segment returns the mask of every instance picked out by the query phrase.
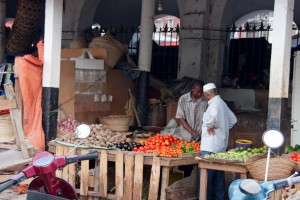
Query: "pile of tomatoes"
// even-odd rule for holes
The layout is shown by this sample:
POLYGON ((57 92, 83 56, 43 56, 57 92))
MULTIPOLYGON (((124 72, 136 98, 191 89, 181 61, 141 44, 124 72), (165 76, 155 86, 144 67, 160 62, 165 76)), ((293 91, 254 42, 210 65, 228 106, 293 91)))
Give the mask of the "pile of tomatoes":
POLYGON ((191 143, 184 141, 182 141, 178 138, 168 134, 169 135, 163 135, 159 133, 158 133, 154 136, 152 136, 148 138, 148 139, 144 141, 139 142, 145 146, 141 146, 138 148, 134 148, 133 151, 138 152, 144 152, 142 153, 150 152, 165 157, 176 157, 181 154, 183 153, 192 152, 199 152, 200 150, 200 144, 197 142, 191 142, 191 143))
POLYGON ((298 162, 300 162, 300 153, 299 153, 293 152, 295 153, 291 153, 289 157, 291 160, 298 162))
POLYGON ((8 113, 10 113, 8 109, 6 110, 0 110, 0 115, 10 114, 8 113))

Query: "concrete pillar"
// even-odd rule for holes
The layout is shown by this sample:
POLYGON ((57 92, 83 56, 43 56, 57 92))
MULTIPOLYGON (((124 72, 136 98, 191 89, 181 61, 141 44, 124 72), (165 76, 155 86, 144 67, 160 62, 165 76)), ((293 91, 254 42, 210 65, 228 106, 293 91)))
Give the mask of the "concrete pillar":
POLYGON ((154 24, 155 4, 155 0, 142 0, 142 6, 140 36, 140 42, 139 53, 138 66, 141 71, 146 71, 150 72, 151 70, 151 66, 152 48, 152 44, 153 30, 154 24))
MULTIPOLYGON (((69 48, 69 44, 73 39, 81 34, 78 29, 79 21, 81 18, 82 11, 83 7, 86 2, 86 0, 65 0, 64 3, 63 21, 62 32, 62 48, 69 48)), ((97 5, 94 6, 97 7, 97 5)))
POLYGON ((179 59, 180 60, 178 68, 178 78, 181 78, 185 76, 191 76, 189 77, 199 78, 203 77, 203 72, 201 69, 201 65, 205 64, 207 67, 208 57, 208 41, 209 33, 208 29, 209 25, 210 6, 211 0, 204 0, 200 1, 196 0, 188 0, 180 1, 178 0, 178 4, 180 5, 184 4, 185 10, 180 12, 181 24, 180 36, 179 59))
POLYGON ((138 110, 140 120, 142 125, 147 125, 148 98, 149 76, 151 70, 152 50, 152 40, 154 23, 155 5, 155 0, 142 0, 141 24, 140 34, 139 53, 138 67, 141 72, 141 74, 138 80, 137 89, 137 112, 138 110))
POLYGON ((3 63, 4 61, 5 44, 5 32, 6 34, 5 27, 6 10, 6 0, 0 0, 0 63, 3 63))
POLYGON ((268 116, 267 127, 269 129, 277 129, 281 130, 285 132, 283 125, 287 119, 286 114, 287 116, 288 92, 289 81, 290 63, 291 44, 292 30, 293 15, 294 5, 294 0, 275 0, 274 9, 273 32, 272 50, 271 59, 270 77, 269 94, 268 116))
POLYGON ((42 87, 43 85, 42 96, 42 102, 43 116, 42 123, 45 134, 46 146, 47 147, 48 142, 56 137, 57 116, 59 89, 60 71, 61 49, 62 21, 63 0, 46 0, 45 25, 44 55, 43 78, 42 87))

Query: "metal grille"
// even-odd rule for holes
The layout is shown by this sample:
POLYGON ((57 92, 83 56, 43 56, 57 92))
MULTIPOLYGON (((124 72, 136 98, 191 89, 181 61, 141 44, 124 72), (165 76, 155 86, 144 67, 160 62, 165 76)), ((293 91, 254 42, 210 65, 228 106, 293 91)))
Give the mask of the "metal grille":
MULTIPOLYGON (((153 33, 152 61, 151 64, 151 74, 155 76, 166 83, 174 80, 177 78, 178 58, 179 36, 179 26, 174 27, 168 27, 168 26, 157 28, 154 24, 153 33)), ((123 44, 128 44, 128 54, 137 66, 138 62, 140 30, 141 29, 132 27, 130 28, 126 28, 122 26, 119 28, 115 28, 114 29, 112 25, 110 28, 104 28, 96 29, 98 28, 93 29, 93 36, 100 36, 104 35, 107 30, 114 30, 115 38, 123 44)))
POLYGON ((268 72, 270 67, 271 49, 271 45, 268 40, 269 40, 269 34, 272 30, 270 25, 258 24, 251 24, 247 23, 242 27, 237 27, 234 25, 227 28, 227 39, 225 47, 225 61, 226 61, 224 69, 223 87, 256 88, 260 86, 265 87, 268 83, 268 72))
MULTIPOLYGON (((272 45, 269 41, 273 38, 270 38, 272 31, 271 25, 266 25, 262 23, 256 24, 252 24, 246 23, 245 26, 237 27, 233 25, 227 28, 227 37, 225 48, 225 57, 224 59, 225 63, 223 75, 223 87, 252 88, 254 89, 259 88, 268 88, 269 84, 270 64, 272 45)), ((292 38, 290 80, 292 80, 293 72, 293 52, 300 49, 299 44, 299 26, 295 24, 293 26, 294 35, 292 38)))

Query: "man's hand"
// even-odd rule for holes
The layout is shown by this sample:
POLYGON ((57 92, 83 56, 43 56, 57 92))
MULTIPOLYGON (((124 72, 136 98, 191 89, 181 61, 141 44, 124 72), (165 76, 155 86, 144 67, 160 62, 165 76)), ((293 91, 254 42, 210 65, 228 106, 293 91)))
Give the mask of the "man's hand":
POLYGON ((211 127, 213 128, 207 128, 208 134, 210 135, 214 135, 215 133, 215 127, 211 127))
POLYGON ((189 132, 191 133, 192 137, 197 138, 201 137, 199 136, 201 135, 194 131, 189 132))

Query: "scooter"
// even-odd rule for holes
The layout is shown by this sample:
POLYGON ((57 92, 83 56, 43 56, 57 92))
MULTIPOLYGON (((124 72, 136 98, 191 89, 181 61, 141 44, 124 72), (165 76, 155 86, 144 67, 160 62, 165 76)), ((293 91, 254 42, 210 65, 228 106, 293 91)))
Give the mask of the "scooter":
MULTIPOLYGON (((47 199, 51 200, 78 199, 75 189, 66 181, 62 179, 55 176, 55 171, 69 164, 84 160, 90 160, 95 159, 99 156, 97 152, 91 152, 87 154, 82 155, 68 156, 70 153, 66 156, 55 156, 48 152, 41 152, 36 154, 32 161, 30 165, 28 166, 18 174, 5 181, 1 183, 0 188, 0 193, 5 190, 27 179, 33 177, 37 177, 29 184, 28 188, 27 199, 34 200, 47 199)), ((86 138, 90 134, 90 130, 89 126, 85 124, 80 124, 75 130, 75 137, 82 139, 86 138)), ((74 147, 71 152, 77 148, 84 140, 82 140, 79 144, 74 147)))
POLYGON ((270 193, 276 190, 288 187, 300 183, 300 176, 295 176, 299 174, 297 172, 289 178, 272 181, 267 181, 268 173, 268 169, 271 149, 277 149, 283 144, 284 140, 283 134, 277 130, 267 130, 263 135, 263 140, 264 144, 268 147, 268 153, 266 165, 265 181, 262 183, 257 182, 256 180, 250 179, 238 179, 234 181, 230 184, 229 191, 229 198, 232 200, 264 200, 269 199, 270 193))

